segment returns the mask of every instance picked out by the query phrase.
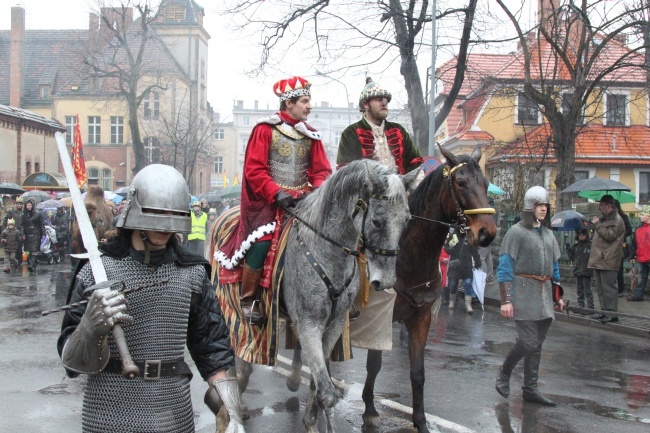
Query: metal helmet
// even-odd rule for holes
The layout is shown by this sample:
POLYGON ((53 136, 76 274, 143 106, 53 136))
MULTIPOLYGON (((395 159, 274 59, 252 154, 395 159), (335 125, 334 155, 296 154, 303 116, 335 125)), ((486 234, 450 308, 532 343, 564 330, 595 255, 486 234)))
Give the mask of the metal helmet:
POLYGON ((533 211, 536 204, 550 204, 549 195, 548 191, 544 188, 540 186, 534 186, 527 190, 524 196, 523 203, 523 211, 533 211))
POLYGON ((359 108, 361 112, 365 112, 364 104, 371 99, 379 97, 386 97, 389 103, 391 101, 392 97, 391 93, 387 90, 376 83, 370 77, 366 77, 366 84, 360 95, 359 100, 359 108))
POLYGON ((125 205, 116 226, 119 228, 160 231, 176 233, 191 233, 191 220, 189 211, 187 207, 187 201, 190 196, 187 184, 182 175, 173 167, 160 164, 151 164, 142 169, 133 179, 127 196, 125 205))

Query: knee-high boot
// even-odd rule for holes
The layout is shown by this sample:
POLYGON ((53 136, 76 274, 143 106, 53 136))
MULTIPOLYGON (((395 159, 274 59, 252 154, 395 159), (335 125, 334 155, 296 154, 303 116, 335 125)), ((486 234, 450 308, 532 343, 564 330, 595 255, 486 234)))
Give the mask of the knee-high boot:
POLYGON ((522 395, 524 401, 536 403, 548 406, 556 406, 555 402, 544 397, 538 390, 537 386, 540 360, 541 360, 541 348, 539 348, 533 352, 528 353, 524 358, 524 385, 522 388, 523 393, 522 395))
POLYGON ((509 382, 513 370, 519 361, 525 356, 526 352, 523 345, 518 340, 511 349, 501 367, 497 376, 495 388, 498 393, 504 398, 508 398, 510 391, 510 386, 509 382))
POLYGON ((244 263, 243 270, 240 301, 242 310, 243 319, 251 324, 260 325, 266 323, 266 319, 260 307, 259 296, 259 283, 263 269, 253 269, 246 263, 244 263))

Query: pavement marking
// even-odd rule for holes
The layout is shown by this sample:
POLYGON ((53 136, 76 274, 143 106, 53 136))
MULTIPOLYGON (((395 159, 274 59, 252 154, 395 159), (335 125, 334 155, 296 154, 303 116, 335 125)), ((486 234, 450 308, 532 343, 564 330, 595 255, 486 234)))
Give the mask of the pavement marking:
MULTIPOLYGON (((439 417, 425 412, 425 417, 428 422, 439 426, 454 432, 463 433, 476 433, 474 430, 439 417)), ((408 415, 412 415, 412 408, 389 399, 378 399, 376 403, 403 413, 408 415)), ((292 374, 292 371, 277 365, 273 368, 277 372, 288 377, 292 374)), ((349 391, 351 386, 337 379, 332 378, 333 382, 338 386, 346 390, 349 391)), ((277 356, 277 360, 289 366, 292 364, 292 360, 278 354, 277 356)), ((308 386, 310 382, 307 378, 301 376, 301 384, 308 386)), ((311 374, 308 367, 303 365, 301 370, 307 374, 311 374)))

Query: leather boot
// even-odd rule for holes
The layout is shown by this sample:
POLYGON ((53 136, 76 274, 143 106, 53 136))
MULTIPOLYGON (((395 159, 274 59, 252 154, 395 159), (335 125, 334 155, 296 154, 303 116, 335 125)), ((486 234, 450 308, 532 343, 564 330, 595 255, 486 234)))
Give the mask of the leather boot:
POLYGON ((556 406, 555 402, 546 398, 539 392, 537 387, 539 367, 541 356, 541 348, 524 356, 524 385, 522 388, 522 396, 524 401, 536 403, 547 406, 556 406))
POLYGON ((266 324, 266 317, 264 316, 260 307, 259 296, 258 290, 263 268, 257 269, 253 269, 246 263, 244 263, 243 270, 240 301, 242 310, 243 319, 251 324, 258 325, 266 324))
POLYGON ((472 296, 465 296, 465 300, 466 312, 469 314, 473 314, 474 311, 471 305, 472 303, 472 296))
POLYGON ((498 373, 495 386, 496 391, 504 398, 508 398, 510 393, 510 386, 509 382, 513 370, 517 364, 525 355, 525 351, 522 344, 517 341, 508 354, 498 373))

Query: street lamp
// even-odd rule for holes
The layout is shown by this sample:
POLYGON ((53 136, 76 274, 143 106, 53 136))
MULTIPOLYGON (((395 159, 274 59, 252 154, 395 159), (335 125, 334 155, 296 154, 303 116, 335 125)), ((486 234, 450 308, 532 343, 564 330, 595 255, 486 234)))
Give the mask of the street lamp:
POLYGON ((348 124, 351 124, 350 105, 349 95, 347 87, 343 82, 322 72, 317 70, 316 73, 319 77, 320 76, 327 78, 340 84, 344 87, 346 95, 347 103, 348 124))

